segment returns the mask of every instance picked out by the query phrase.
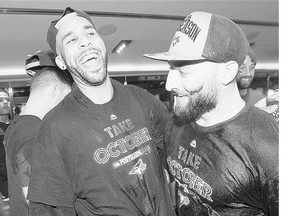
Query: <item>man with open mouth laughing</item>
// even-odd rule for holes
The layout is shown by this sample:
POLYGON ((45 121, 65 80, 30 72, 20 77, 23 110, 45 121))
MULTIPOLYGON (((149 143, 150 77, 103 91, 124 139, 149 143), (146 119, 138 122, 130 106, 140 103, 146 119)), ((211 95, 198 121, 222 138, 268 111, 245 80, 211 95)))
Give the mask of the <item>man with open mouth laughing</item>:
POLYGON ((173 111, 175 115, 168 123, 165 135, 166 147, 166 167, 175 186, 177 198, 177 208, 180 216, 199 216, 278 215, 278 124, 272 117, 260 109, 246 105, 240 96, 236 79, 238 69, 244 61, 249 48, 249 44, 244 33, 237 24, 225 17, 200 11, 196 11, 189 14, 180 25, 173 38, 168 52, 149 54, 144 55, 153 59, 165 61, 171 66, 166 83, 166 89, 172 92, 174 102, 173 111))
POLYGON ((164 104, 146 90, 130 85, 125 85, 109 78, 107 67, 107 54, 104 42, 99 35, 91 19, 85 12, 67 7, 59 20, 52 21, 48 31, 47 39, 52 51, 57 55, 55 61, 62 70, 69 70, 75 82, 72 87, 72 92, 66 96, 62 102, 49 113, 43 119, 35 147, 30 183, 28 194, 31 215, 59 215, 64 216, 83 215, 87 216, 91 215, 148 216, 175 216, 174 210, 170 200, 169 192, 165 181, 165 177, 158 150, 163 148, 163 142, 164 124, 169 114, 164 104))

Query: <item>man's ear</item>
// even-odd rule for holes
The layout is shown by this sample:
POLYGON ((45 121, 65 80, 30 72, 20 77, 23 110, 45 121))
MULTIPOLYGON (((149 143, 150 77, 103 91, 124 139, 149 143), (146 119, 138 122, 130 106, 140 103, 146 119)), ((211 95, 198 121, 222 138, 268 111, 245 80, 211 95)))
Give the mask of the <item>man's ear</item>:
POLYGON ((65 63, 60 55, 58 55, 57 57, 56 55, 55 61, 58 67, 62 70, 66 70, 66 68, 67 68, 65 63))
POLYGON ((234 61, 230 61, 226 63, 225 62, 224 67, 222 79, 222 84, 226 86, 227 85, 231 83, 236 77, 238 72, 238 63, 234 61))

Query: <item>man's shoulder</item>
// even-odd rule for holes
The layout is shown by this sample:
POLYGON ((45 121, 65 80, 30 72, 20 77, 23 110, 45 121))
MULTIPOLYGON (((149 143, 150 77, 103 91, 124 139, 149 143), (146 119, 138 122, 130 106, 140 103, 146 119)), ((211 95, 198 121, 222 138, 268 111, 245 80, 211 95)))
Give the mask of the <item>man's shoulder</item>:
POLYGON ((116 80, 112 80, 112 83, 115 88, 119 90, 126 91, 128 91, 134 94, 142 94, 144 92, 145 95, 147 92, 148 91, 144 89, 139 87, 132 84, 129 84, 125 85, 120 82, 116 80))
POLYGON ((266 121, 270 122, 271 121, 276 123, 276 122, 273 117, 263 110, 258 107, 254 106, 250 106, 249 112, 251 117, 257 118, 257 121, 264 122, 268 122, 266 121))
POLYGON ((10 145, 11 148, 16 148, 16 146, 26 143, 29 143, 31 139, 35 138, 35 137, 38 133, 40 127, 41 121, 38 117, 34 116, 29 116, 23 115, 25 116, 18 116, 14 118, 14 119, 9 126, 5 133, 4 139, 5 141, 5 146, 7 149, 7 154, 9 151, 8 149, 10 145))
POLYGON ((121 98, 124 94, 126 98, 128 97, 132 98, 136 100, 141 104, 146 106, 146 105, 148 106, 152 104, 160 104, 164 106, 164 104, 151 93, 147 90, 140 87, 136 86, 132 84, 124 85, 121 83, 117 81, 113 81, 113 85, 115 86, 119 93, 121 98))
POLYGON ((244 125, 243 130, 247 137, 249 132, 249 137, 253 137, 258 138, 254 140, 257 142, 260 140, 264 141, 265 140, 272 140, 272 141, 277 143, 278 142, 279 130, 279 125, 272 116, 267 113, 264 111, 254 106, 250 106, 246 117, 246 121, 242 124, 244 125), (246 134, 245 132, 246 129, 246 134))

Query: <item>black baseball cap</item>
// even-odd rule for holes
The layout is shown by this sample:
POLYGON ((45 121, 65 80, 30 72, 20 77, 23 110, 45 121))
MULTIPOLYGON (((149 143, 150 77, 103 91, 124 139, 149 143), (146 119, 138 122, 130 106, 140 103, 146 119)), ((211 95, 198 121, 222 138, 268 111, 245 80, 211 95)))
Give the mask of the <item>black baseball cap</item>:
POLYGON ((50 50, 47 50, 43 51, 38 51, 36 52, 30 57, 25 60, 25 65, 26 73, 31 76, 33 76, 38 72, 45 67, 57 67, 57 66, 55 62, 55 54, 50 50))
POLYGON ((61 70, 57 65, 55 62, 55 54, 51 51, 53 50, 46 50, 42 51, 38 51, 25 60, 25 65, 26 73, 31 76, 33 77, 36 74, 41 72, 43 68, 48 67, 52 67, 59 71, 60 72, 64 73, 69 79, 73 80, 73 79, 69 71, 67 70, 61 70))

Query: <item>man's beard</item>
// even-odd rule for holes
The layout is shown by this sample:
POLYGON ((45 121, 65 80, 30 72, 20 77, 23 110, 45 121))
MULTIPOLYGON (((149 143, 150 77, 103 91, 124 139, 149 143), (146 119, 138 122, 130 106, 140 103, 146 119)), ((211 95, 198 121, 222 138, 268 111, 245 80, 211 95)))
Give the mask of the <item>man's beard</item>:
POLYGON ((200 119, 201 116, 206 113, 212 110, 216 107, 217 103, 217 97, 216 92, 204 95, 200 93, 194 100, 192 95, 187 96, 189 97, 188 103, 185 106, 181 107, 182 106, 176 104, 173 111, 175 114, 175 121, 179 124, 186 124, 190 123, 195 122, 200 119))
POLYGON ((245 76, 247 77, 242 77, 238 78, 237 83, 238 89, 246 89, 250 87, 253 79, 253 77, 249 76, 245 76), (244 82, 241 80, 245 78, 249 78, 250 80, 250 82, 244 82))
POLYGON ((90 86, 99 86, 103 84, 106 80, 108 76, 107 66, 108 64, 108 55, 106 52, 103 61, 103 67, 93 73, 97 74, 98 72, 98 76, 97 79, 91 77, 87 75, 87 73, 79 67, 75 68, 71 68, 70 71, 82 81, 86 84, 90 86))

